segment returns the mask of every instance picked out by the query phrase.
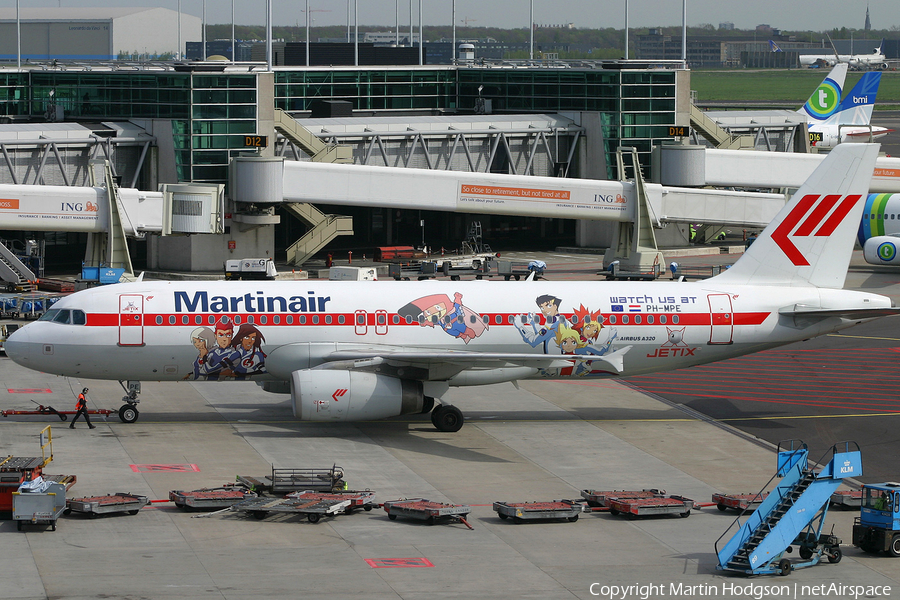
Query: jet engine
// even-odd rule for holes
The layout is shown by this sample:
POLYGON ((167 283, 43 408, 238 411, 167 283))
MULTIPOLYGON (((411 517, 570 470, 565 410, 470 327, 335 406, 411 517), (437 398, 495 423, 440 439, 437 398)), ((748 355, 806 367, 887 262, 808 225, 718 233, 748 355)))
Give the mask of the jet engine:
POLYGON ((350 421, 379 419, 406 414, 423 414, 431 411, 434 405, 434 398, 424 396, 422 383, 373 373, 343 370, 313 370, 306 369, 293 371, 291 375, 291 393, 294 415, 302 420, 319 421, 350 421))
POLYGON ((900 256, 898 256, 898 247, 900 247, 900 237, 892 236, 877 236, 866 240, 863 248, 864 252, 864 258, 867 263, 875 265, 900 265, 900 256))

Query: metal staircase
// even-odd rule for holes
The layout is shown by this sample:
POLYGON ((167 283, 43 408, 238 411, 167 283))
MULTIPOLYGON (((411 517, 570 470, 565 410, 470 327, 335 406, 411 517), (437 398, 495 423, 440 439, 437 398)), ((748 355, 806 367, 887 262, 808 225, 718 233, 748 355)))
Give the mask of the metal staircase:
POLYGON ((33 291, 37 277, 12 251, 0 242, 0 277, 6 284, 7 291, 33 291))
POLYGON ((741 525, 742 514, 716 543, 718 569, 750 575, 779 573, 787 576, 792 570, 817 564, 823 555, 836 564, 841 558, 840 539, 821 532, 831 496, 844 477, 855 477, 862 474, 860 451, 854 442, 843 442, 832 447, 832 460, 818 472, 808 466, 808 450, 802 442, 791 441, 791 448, 782 451, 779 444, 777 473, 766 487, 777 477, 783 478, 755 511, 747 515, 745 520, 741 525), (793 562, 783 555, 792 552, 795 545, 799 547, 799 555, 803 562, 793 562), (720 550, 719 544, 737 524, 738 530, 720 550), (851 444, 857 449, 851 450, 851 444))
MULTIPOLYGON (((353 235, 352 216, 326 215, 309 203, 285 203, 284 208, 310 225, 311 229, 287 249, 287 263, 294 265, 300 265, 339 235, 353 235)), ((281 109, 275 109, 275 129, 306 152, 312 162, 337 163, 353 163, 352 147, 327 143, 309 131, 281 109)))
POLYGON ((693 129, 697 134, 705 139, 716 148, 723 149, 755 149, 754 137, 746 135, 734 135, 722 128, 695 105, 691 104, 690 122, 693 129))

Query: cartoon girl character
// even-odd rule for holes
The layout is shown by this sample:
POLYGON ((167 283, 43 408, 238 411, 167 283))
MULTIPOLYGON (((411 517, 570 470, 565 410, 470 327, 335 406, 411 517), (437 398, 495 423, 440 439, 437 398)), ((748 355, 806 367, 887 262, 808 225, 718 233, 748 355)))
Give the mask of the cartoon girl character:
POLYGON ((208 371, 208 356, 210 349, 216 345, 216 338, 212 331, 206 327, 198 327, 191 332, 191 340, 198 352, 198 357, 194 360, 192 373, 187 374, 183 379, 191 379, 196 380, 207 377, 208 371))
POLYGON ((466 343, 481 335, 488 327, 479 314, 461 304, 462 295, 456 292, 452 301, 446 294, 436 294, 419 298, 412 301, 398 310, 398 314, 409 319, 418 321, 420 325, 432 327, 439 325, 445 332, 454 337, 461 339, 466 343))
POLYGON ((231 345, 236 351, 231 357, 234 375, 236 380, 243 380, 252 376, 266 373, 265 362, 266 355, 261 349, 261 345, 265 340, 261 332, 254 324, 244 323, 239 328, 233 339, 231 345))

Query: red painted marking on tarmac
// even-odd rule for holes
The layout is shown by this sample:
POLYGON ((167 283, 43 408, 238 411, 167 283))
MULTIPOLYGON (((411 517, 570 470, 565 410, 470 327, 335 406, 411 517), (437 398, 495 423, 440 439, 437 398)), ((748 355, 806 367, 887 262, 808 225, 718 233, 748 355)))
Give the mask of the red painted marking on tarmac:
POLYGON ((374 559, 365 559, 365 562, 373 568, 422 568, 435 567, 427 558, 376 558, 374 559))
POLYGON ((133 472, 200 472, 199 467, 195 464, 141 464, 137 465, 133 464, 130 466, 133 472))
POLYGON ((39 388, 8 388, 7 391, 11 394, 17 394, 40 393, 52 393, 51 389, 39 388))

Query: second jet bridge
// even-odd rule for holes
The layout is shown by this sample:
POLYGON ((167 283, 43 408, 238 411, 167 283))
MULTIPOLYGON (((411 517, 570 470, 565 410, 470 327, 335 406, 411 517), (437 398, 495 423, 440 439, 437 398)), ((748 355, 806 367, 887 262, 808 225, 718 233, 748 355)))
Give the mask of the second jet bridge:
POLYGON ((840 540, 822 532, 831 496, 844 479, 862 475, 861 454, 855 442, 841 442, 830 449, 831 461, 818 471, 808 463, 808 448, 801 442, 791 441, 790 447, 784 449, 779 445, 777 471, 773 479, 783 477, 755 511, 746 516, 746 520, 741 524, 742 514, 716 543, 718 569, 748 575, 775 574, 787 575, 794 569, 815 565, 825 555, 831 563, 841 560, 840 540), (793 562, 784 555, 793 551, 792 546, 798 546, 801 562, 793 562), (736 526, 738 531, 720 547, 720 543, 736 526))

